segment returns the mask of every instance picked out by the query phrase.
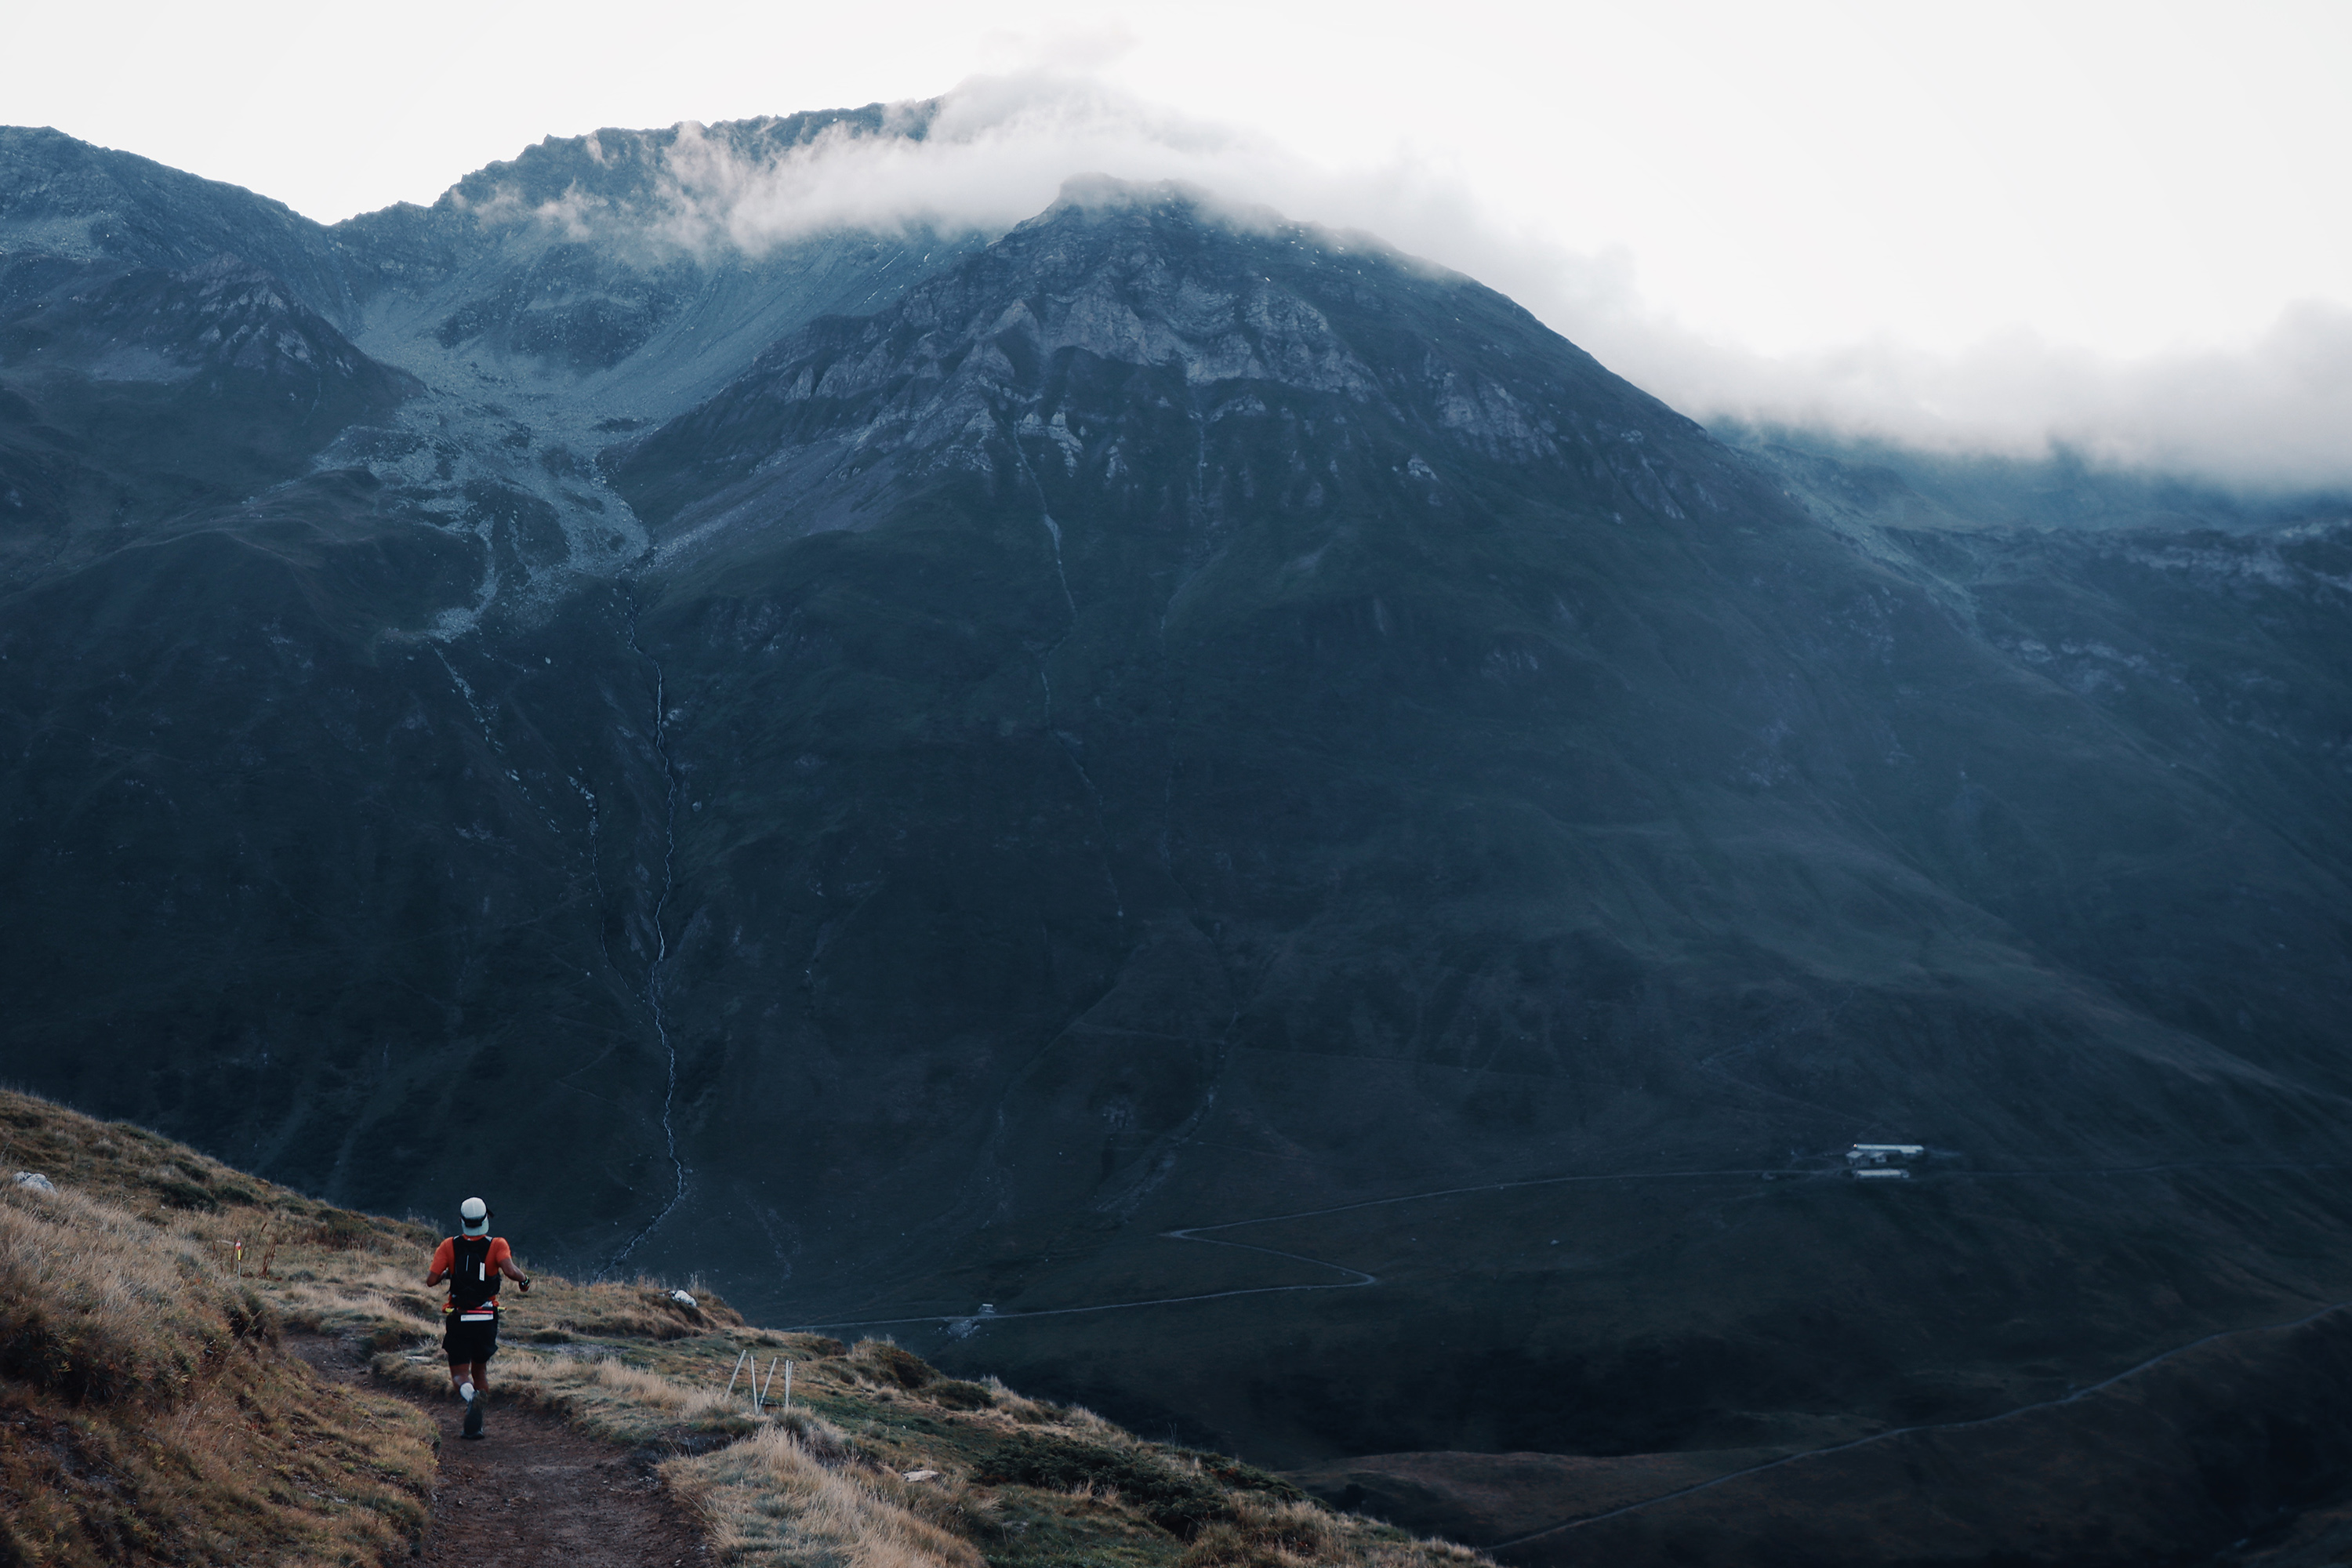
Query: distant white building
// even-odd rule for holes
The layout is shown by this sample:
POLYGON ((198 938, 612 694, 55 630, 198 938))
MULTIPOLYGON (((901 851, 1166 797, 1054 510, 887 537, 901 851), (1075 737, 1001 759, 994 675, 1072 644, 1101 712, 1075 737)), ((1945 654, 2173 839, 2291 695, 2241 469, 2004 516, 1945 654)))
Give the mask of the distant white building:
POLYGON ((1858 1179, 1907 1179, 1909 1173, 1903 1168, 1925 1154, 1925 1146, 1915 1144, 1878 1143, 1855 1143, 1845 1154, 1850 1174, 1858 1179))

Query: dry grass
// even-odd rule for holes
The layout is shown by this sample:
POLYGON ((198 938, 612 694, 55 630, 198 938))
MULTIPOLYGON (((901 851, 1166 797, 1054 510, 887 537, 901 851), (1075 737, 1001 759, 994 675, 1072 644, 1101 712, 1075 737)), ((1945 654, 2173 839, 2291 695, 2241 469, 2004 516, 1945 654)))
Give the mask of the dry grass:
POLYGON ((1367 1530, 1359 1522, 1301 1500, 1275 1500, 1244 1495, 1233 1500, 1233 1518, 1204 1526, 1179 1561, 1178 1568, 1433 1568, 1442 1564, 1474 1565, 1489 1562, 1477 1552, 1444 1542, 1400 1539, 1391 1532, 1367 1530))
POLYGON ((216 1347, 216 1325, 226 1325, 232 1339, 247 1338, 266 1309, 258 1298, 219 1279, 204 1249, 185 1236, 170 1234, 123 1208, 72 1191, 44 1194, 12 1184, 0 1189, 0 1372, 72 1404, 169 1400, 187 1391, 216 1347))
MULTIPOLYGON (((1087 1409, 1027 1399, 997 1384, 952 1381, 888 1341, 837 1342, 744 1330, 633 1346, 567 1345, 502 1352, 492 1376, 501 1397, 555 1411, 618 1441, 725 1445, 663 1465, 663 1477, 703 1521, 724 1562, 866 1568, 1041 1568, 1085 1558, 1110 1568, 1476 1568, 1479 1554, 1322 1509, 1278 1479, 1234 1461, 1150 1445, 1087 1409), (754 1415, 748 1374, 726 1390, 739 1363, 761 1373, 782 1355, 796 1360, 795 1409, 786 1415, 774 1402, 754 1415)), ((379 1355, 379 1376, 436 1390, 444 1378, 437 1355, 379 1355)))
MULTIPOLYGON (((422 1283, 436 1231, 333 1208, 245 1175, 133 1127, 99 1123, 27 1097, 0 1093, 0 1184, 16 1169, 45 1170, 61 1191, 39 1195, 0 1184, 0 1568, 19 1563, 363 1563, 404 1556, 421 1527, 433 1465, 429 1425, 404 1405, 320 1383, 278 1342, 280 1324, 373 1345, 378 1379, 436 1395, 446 1393, 438 1295, 422 1283)), ((509 1291, 492 1397, 556 1413, 612 1441, 678 1452, 660 1473, 706 1525, 722 1561, 822 1568, 1492 1568, 1475 1553, 1318 1508, 1284 1481, 1228 1458, 1147 1444, 1087 1410, 1024 1397, 997 1382, 950 1379, 888 1340, 840 1341, 752 1329, 706 1289, 686 1309, 656 1280, 579 1283, 524 1264, 534 1290, 509 1291), (772 1372, 786 1359, 796 1373, 789 1414, 772 1372)))
MULTIPOLYGON (((422 1528, 433 1465, 430 1427, 404 1405, 322 1384, 278 1342, 279 1318, 268 1299, 231 1273, 213 1231, 220 1211, 196 1203, 229 1182, 185 1151, 159 1160, 152 1141, 12 1094, 0 1099, 0 1562, 66 1565, 105 1563, 362 1563, 404 1554, 422 1528), (43 1194, 6 1180, 16 1169, 46 1169, 60 1190, 43 1194)), ((303 1215, 305 1232, 319 1235, 318 1216, 303 1215)))
MULTIPOLYGON (((502 1346, 491 1368, 490 1384, 498 1401, 561 1415, 595 1435, 618 1443, 640 1444, 692 1436, 748 1434, 754 1429, 745 1397, 727 1397, 720 1387, 688 1383, 627 1363, 611 1352, 588 1355, 502 1346)), ((373 1359, 373 1372, 383 1381, 437 1395, 446 1391, 446 1368, 437 1350, 425 1352, 384 1352, 373 1359)))
POLYGON ((909 1483, 875 1466, 828 1458, 798 1433, 775 1425, 712 1455, 671 1460, 662 1468, 665 1479, 700 1516, 721 1561, 730 1563, 791 1565, 797 1568, 982 1568, 983 1556, 975 1545, 920 1516, 905 1503, 909 1483))

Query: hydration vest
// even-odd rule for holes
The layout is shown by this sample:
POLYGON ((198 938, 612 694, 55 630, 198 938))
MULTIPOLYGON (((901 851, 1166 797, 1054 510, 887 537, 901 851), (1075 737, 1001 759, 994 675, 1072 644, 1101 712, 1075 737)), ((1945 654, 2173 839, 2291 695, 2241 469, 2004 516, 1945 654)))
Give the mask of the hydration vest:
POLYGON ((449 1282, 451 1306, 461 1321, 490 1321, 496 1316, 495 1300, 499 1278, 490 1268, 488 1261, 493 1238, 488 1236, 453 1237, 452 1272, 449 1282))

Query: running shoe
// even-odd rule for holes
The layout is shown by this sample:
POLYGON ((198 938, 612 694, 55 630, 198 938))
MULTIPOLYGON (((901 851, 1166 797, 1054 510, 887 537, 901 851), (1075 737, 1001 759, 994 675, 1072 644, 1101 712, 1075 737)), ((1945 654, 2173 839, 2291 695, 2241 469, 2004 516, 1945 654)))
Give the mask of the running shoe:
POLYGON ((487 1402, 486 1395, 477 1388, 472 1399, 467 1402, 460 1436, 468 1439, 479 1439, 482 1436, 484 1410, 487 1402))

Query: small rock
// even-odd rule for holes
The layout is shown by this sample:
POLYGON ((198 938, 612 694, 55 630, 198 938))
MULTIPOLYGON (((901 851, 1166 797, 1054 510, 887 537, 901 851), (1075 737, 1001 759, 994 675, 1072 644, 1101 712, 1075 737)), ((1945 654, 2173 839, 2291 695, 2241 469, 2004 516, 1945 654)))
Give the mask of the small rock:
POLYGON ((698 1304, 695 1298, 685 1289, 672 1289, 667 1296, 670 1300, 689 1310, 695 1310, 698 1304))
POLYGON ((903 1479, 909 1482, 922 1482, 936 1479, 940 1473, 934 1469, 925 1468, 903 1472, 903 1479))
POLYGON ((33 1191, 54 1194, 57 1190, 53 1184, 42 1173, 26 1171, 19 1171, 15 1173, 14 1182, 17 1187, 33 1191))

